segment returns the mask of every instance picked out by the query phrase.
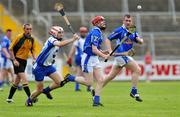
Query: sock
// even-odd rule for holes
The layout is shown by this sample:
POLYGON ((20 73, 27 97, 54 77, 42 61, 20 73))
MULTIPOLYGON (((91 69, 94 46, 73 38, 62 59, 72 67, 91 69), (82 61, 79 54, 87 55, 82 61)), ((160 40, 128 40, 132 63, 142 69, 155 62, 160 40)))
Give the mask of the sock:
POLYGON ((43 93, 45 93, 45 94, 50 92, 51 90, 49 86, 47 86, 47 87, 43 89, 43 93))
POLYGON ((4 87, 3 86, 3 82, 4 83, 1 79, 0 82, 0 88, 4 87))
POLYGON ((68 75, 67 77, 69 81, 75 81, 75 76, 73 75, 68 75))
POLYGON ((94 99, 94 103, 96 104, 100 103, 100 96, 96 96, 95 94, 94 99))
POLYGON ((137 95, 137 91, 136 87, 133 86, 131 90, 131 93, 135 95, 136 93, 137 95))
POLYGON ((78 91, 79 89, 79 83, 76 82, 75 87, 75 91, 78 91))
POLYGON ((29 98, 31 94, 30 92, 30 88, 29 90, 28 84, 23 84, 23 88, 26 93, 26 94, 29 98))
POLYGON ((11 87, 9 94, 8 99, 12 99, 13 96, 17 88, 18 87, 13 84, 11 87))

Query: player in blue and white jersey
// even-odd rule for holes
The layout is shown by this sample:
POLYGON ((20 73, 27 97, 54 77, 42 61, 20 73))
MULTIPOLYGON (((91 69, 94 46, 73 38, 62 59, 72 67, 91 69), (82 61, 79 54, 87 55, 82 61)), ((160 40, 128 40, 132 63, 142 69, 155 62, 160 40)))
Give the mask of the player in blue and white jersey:
MULTIPOLYGON (((136 61, 132 58, 133 48, 133 44, 134 42, 140 44, 144 43, 143 42, 143 39, 139 37, 138 33, 136 31, 129 35, 128 35, 124 42, 123 42, 115 52, 114 54, 115 58, 113 66, 111 71, 109 75, 105 78, 104 82, 104 86, 110 81, 115 78, 116 75, 120 72, 123 67, 125 67, 131 70, 132 72, 132 88, 130 94, 130 96, 136 99, 136 101, 140 101, 141 102, 142 100, 139 95, 137 91, 138 77, 139 79, 140 73, 141 73, 140 68, 136 61)), ((117 45, 121 42, 121 41, 127 34, 128 33, 128 29, 133 25, 132 17, 128 14, 123 17, 123 24, 121 27, 117 28, 109 35, 108 39, 106 39, 106 44, 108 47, 110 52, 112 51, 111 46, 111 41, 115 39, 118 41, 116 41, 117 45)))
POLYGON ((13 65, 10 59, 11 57, 9 49, 9 47, 11 43, 11 38, 10 40, 12 32, 12 31, 11 29, 7 29, 6 31, 6 35, 2 38, 1 43, 2 51, 1 49, 2 53, 1 51, 2 63, 2 78, 0 80, 0 89, 2 86, 4 81, 7 80, 8 85, 10 81, 13 82, 14 78, 14 76, 13 65), (9 74, 8 76, 9 73, 11 77, 11 78, 8 79, 9 74))
MULTIPOLYGON (((97 16, 92 19, 92 23, 94 27, 88 34, 85 41, 84 46, 84 48, 81 62, 83 73, 84 71, 85 79, 80 79, 72 75, 70 75, 66 78, 70 80, 70 81, 74 81, 79 82, 88 86, 92 86, 94 77, 96 79, 96 83, 95 94, 93 94, 93 106, 102 106, 102 104, 100 102, 100 96, 101 90, 103 86, 103 82, 104 76, 102 75, 101 68, 100 64, 99 57, 106 59, 110 56, 106 54, 106 52, 101 50, 100 47, 102 43, 104 40, 102 36, 102 31, 106 29, 106 27, 105 20, 103 16, 97 16)), ((93 91, 92 88, 91 90, 93 91)))
POLYGON ((80 38, 79 37, 77 34, 74 34, 72 38, 71 39, 63 40, 62 39, 64 32, 63 28, 59 26, 53 26, 49 32, 50 36, 48 39, 45 43, 43 48, 36 60, 36 61, 33 66, 33 73, 35 77, 36 85, 36 90, 34 90, 29 98, 27 99, 26 104, 28 106, 32 106, 32 102, 42 93, 46 94, 46 96, 50 99, 52 99, 52 97, 50 93, 50 91, 56 88, 61 87, 65 84, 62 80, 63 80, 59 74, 57 73, 56 68, 52 65, 55 63, 55 59, 58 52, 59 48, 73 42, 74 41, 80 38), (43 81, 45 76, 49 76, 53 81, 49 86, 44 89, 43 88, 43 81))
MULTIPOLYGON (((74 57, 75 66, 76 76, 84 76, 83 73, 82 69, 81 68, 81 60, 83 52, 83 48, 86 36, 87 36, 88 30, 86 27, 83 26, 79 28, 80 38, 80 39, 75 41, 72 46, 68 56, 67 65, 68 63, 70 67, 72 64, 72 59, 74 55, 74 57)), ((75 85, 75 91, 80 91, 80 86, 78 82, 76 82, 75 85)), ((87 91, 91 90, 89 89, 90 85, 87 89, 87 91)))

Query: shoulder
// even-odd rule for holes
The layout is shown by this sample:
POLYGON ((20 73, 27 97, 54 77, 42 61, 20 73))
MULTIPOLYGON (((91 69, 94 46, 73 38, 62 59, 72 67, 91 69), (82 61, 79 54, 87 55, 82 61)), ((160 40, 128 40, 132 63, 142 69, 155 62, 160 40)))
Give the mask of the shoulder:
POLYGON ((125 27, 124 29, 122 25, 121 27, 118 27, 114 29, 114 32, 119 32, 123 30, 125 30, 125 27))
POLYGON ((97 36, 101 36, 102 33, 100 29, 96 27, 93 29, 92 30, 92 34, 97 36))
POLYGON ((24 34, 22 32, 20 35, 19 33, 16 37, 16 38, 20 38, 24 37, 24 34))
POLYGON ((57 39, 52 36, 50 36, 47 41, 51 43, 55 43, 53 42, 58 41, 57 39))

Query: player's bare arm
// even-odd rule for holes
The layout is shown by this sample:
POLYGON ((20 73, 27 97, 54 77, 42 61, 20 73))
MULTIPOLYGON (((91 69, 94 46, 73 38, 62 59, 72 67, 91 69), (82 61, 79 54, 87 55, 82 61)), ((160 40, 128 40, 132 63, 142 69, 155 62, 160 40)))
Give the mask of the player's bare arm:
POLYGON ((92 51, 97 55, 105 59, 106 59, 110 56, 105 54, 104 54, 99 50, 98 50, 96 46, 92 45, 92 51))
POLYGON ((74 34, 72 38, 71 39, 67 39, 62 41, 55 41, 54 44, 55 46, 59 46, 60 47, 70 43, 80 38, 79 37, 77 34, 74 34))

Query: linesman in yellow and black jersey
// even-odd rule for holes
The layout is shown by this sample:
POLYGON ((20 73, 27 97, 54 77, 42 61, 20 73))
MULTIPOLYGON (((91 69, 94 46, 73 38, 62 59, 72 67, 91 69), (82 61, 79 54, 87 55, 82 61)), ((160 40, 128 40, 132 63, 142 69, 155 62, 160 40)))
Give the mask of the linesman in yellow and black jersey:
POLYGON ((31 93, 30 94, 30 90, 28 86, 28 81, 26 77, 25 70, 27 64, 27 60, 29 56, 29 53, 32 53, 32 56, 34 60, 36 59, 35 50, 35 46, 34 42, 35 40, 33 36, 31 35, 32 31, 32 25, 30 24, 24 24, 23 27, 24 33, 17 35, 18 36, 14 39, 13 40, 9 48, 10 50, 12 61, 13 61, 14 71, 16 75, 16 77, 10 90, 9 93, 8 99, 6 101, 9 103, 13 102, 13 100, 12 98, 16 90, 18 85, 20 82, 21 80, 25 93, 26 91, 26 95, 29 97, 31 93))

